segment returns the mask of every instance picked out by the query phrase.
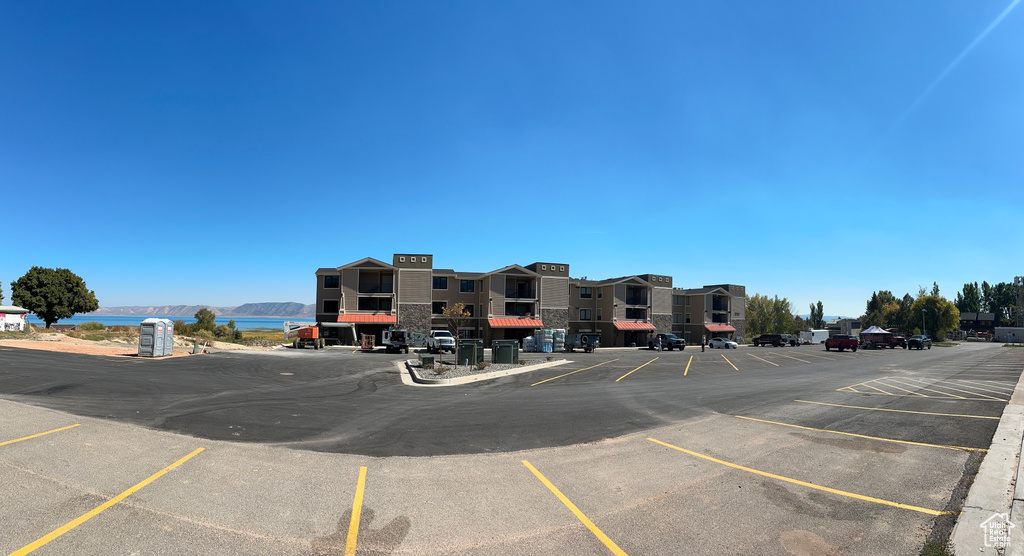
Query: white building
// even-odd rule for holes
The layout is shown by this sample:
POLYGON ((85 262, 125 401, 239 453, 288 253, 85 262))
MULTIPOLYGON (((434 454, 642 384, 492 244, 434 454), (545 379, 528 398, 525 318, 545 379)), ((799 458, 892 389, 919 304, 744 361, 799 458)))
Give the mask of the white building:
POLYGON ((0 305, 0 331, 23 331, 27 325, 27 318, 28 310, 17 306, 12 306, 0 305))

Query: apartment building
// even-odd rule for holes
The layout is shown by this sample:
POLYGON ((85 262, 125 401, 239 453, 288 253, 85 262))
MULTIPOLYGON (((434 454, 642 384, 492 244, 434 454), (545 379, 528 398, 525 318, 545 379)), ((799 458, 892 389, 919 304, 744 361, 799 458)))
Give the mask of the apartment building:
MULTIPOLYGON (((673 289, 671 275, 645 274, 598 280, 570 277, 570 267, 566 263, 538 262, 524 266, 514 264, 489 272, 470 272, 433 268, 432 254, 395 254, 390 264, 369 257, 335 268, 317 269, 317 321, 323 325, 326 339, 343 343, 354 342, 362 333, 374 334, 379 342, 382 331, 393 325, 424 333, 432 329, 448 329, 449 321, 444 315, 445 309, 461 302, 468 316, 457 320, 458 333, 461 338, 483 338, 486 344, 495 339, 522 339, 540 328, 560 328, 572 333, 598 333, 604 346, 644 346, 652 332, 677 330, 677 309, 675 302, 679 291, 687 291, 688 302, 707 305, 714 323, 730 326, 743 321, 744 287, 731 285, 708 287, 702 296, 695 290, 673 289), (733 307, 739 312, 734 318, 730 312, 733 307)), ((737 330, 732 326, 729 337, 737 330)))
POLYGON ((728 338, 740 342, 745 341, 745 286, 730 284, 722 284, 690 289, 676 288, 672 290, 672 303, 671 312, 672 320, 671 331, 687 340, 687 344, 699 344, 703 336, 709 340, 714 337, 728 338))

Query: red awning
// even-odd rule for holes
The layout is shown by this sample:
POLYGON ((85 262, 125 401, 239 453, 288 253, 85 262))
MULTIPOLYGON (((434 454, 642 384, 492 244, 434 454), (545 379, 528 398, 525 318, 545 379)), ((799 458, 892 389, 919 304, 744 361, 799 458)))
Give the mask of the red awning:
POLYGON ((536 329, 543 328, 543 324, 540 319, 522 318, 495 318, 487 320, 491 328, 534 328, 536 329))
POLYGON ((615 322, 614 325, 617 330, 642 330, 653 331, 657 329, 653 324, 645 322, 615 322))
POLYGON ((367 324, 397 324, 397 317, 393 315, 381 314, 345 314, 340 316, 339 314, 337 322, 341 322, 367 324))
POLYGON ((735 332, 735 328, 731 325, 713 324, 705 324, 706 329, 711 332, 735 332))

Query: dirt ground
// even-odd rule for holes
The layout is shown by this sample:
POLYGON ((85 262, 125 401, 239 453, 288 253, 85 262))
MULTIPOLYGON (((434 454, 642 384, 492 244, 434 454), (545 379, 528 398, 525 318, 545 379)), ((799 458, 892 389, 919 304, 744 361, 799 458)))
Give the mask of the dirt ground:
MULTIPOLYGON (((20 348, 83 354, 122 357, 138 357, 138 345, 134 342, 130 343, 111 340, 95 341, 73 338, 61 333, 33 332, 25 339, 0 339, 0 346, 16 347, 20 348)), ((244 350, 265 351, 278 348, 266 348, 240 345, 220 342, 211 342, 206 348, 206 352, 244 350)), ((193 342, 191 338, 175 336, 173 353, 172 357, 181 357, 191 355, 193 350, 193 342)), ((204 342, 200 341, 200 347, 204 342)))

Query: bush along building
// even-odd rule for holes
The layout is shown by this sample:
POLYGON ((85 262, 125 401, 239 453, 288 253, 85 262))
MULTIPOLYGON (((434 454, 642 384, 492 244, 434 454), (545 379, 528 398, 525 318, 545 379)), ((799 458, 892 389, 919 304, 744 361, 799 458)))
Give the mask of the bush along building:
POLYGON ((489 272, 470 272, 434 268, 431 254, 394 254, 391 264, 369 257, 335 268, 321 268, 316 271, 316 318, 328 343, 353 344, 361 334, 373 334, 379 343, 383 331, 392 326, 426 334, 431 329, 448 329, 449 322, 443 314, 446 308, 461 302, 468 316, 457 321, 460 338, 482 338, 487 346, 492 340, 511 339, 521 340, 541 328, 600 334, 602 346, 644 346, 651 334, 670 331, 687 339, 687 343, 698 342, 702 335, 742 339, 745 328, 745 288, 737 285, 708 286, 692 290, 673 288, 670 275, 644 274, 601 280, 571 277, 568 263, 537 262, 524 266, 514 264, 489 272))

